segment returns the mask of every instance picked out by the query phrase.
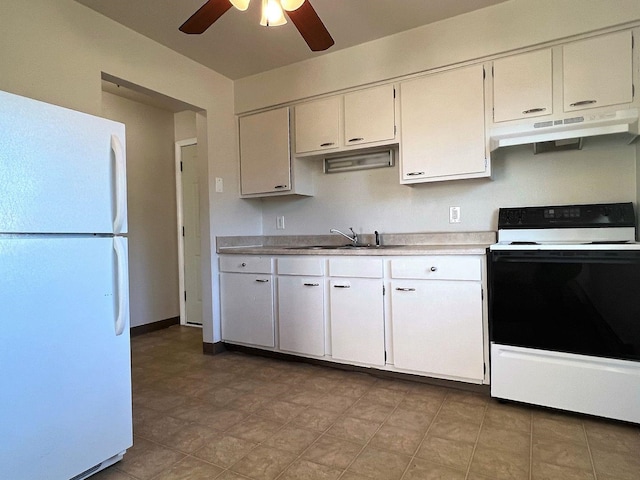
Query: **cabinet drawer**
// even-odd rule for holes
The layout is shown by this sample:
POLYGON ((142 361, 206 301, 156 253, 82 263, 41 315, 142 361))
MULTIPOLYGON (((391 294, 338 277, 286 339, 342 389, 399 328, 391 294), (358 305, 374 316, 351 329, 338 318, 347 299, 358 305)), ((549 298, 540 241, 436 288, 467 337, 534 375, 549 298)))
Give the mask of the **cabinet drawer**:
POLYGON ((221 272, 255 273, 269 274, 273 272, 272 261, 270 257, 253 256, 233 255, 219 256, 219 268, 221 272))
POLYGON ((281 275, 294 275, 317 276, 324 276, 324 260, 316 257, 311 257, 309 258, 277 258, 277 272, 281 275))
POLYGON ((459 255, 461 256, 438 256, 416 257, 399 258, 391 260, 391 274, 392 278, 434 279, 449 280, 481 280, 481 257, 459 255))
POLYGON ((373 258, 349 257, 347 258, 333 258, 329 259, 329 275, 333 277, 348 277, 371 278, 383 278, 383 266, 382 259, 373 258))

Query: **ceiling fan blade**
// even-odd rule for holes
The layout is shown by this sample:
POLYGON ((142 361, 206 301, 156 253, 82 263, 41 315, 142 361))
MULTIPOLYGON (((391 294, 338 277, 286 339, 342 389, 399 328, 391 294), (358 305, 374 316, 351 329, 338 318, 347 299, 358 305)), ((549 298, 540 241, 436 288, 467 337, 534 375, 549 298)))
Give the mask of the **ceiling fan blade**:
POLYGON ((205 31, 228 10, 232 7, 232 5, 229 0, 209 0, 201 7, 185 22, 179 27, 179 30, 188 34, 200 34, 205 31))
POLYGON ((295 25, 298 30, 312 51, 322 51, 327 49, 335 43, 325 26, 308 0, 306 0, 298 9, 291 11, 286 11, 287 15, 295 25))

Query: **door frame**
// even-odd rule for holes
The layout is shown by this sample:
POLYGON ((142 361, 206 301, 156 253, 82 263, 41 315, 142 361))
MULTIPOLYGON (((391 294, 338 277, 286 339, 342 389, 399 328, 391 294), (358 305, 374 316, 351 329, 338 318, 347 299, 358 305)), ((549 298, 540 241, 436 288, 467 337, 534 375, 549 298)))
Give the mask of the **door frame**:
POLYGON ((187 324, 186 319, 186 305, 184 296, 185 288, 185 277, 184 270, 185 266, 184 249, 184 238, 182 233, 184 213, 183 212, 184 205, 182 183, 182 171, 181 167, 182 159, 182 147, 193 145, 197 145, 197 137, 186 139, 175 142, 176 201, 177 221, 178 251, 179 281, 179 293, 180 325, 197 326, 192 324, 187 324))

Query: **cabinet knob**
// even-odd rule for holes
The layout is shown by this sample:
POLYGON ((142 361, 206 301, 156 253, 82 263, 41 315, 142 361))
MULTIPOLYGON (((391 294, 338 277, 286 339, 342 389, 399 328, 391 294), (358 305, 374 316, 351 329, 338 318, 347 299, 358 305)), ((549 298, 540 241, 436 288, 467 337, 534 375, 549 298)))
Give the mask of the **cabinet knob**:
POLYGON ((584 101, 580 101, 573 103, 570 104, 571 107, 581 106, 594 104, 598 102, 595 100, 582 100, 584 101))
POLYGON ((246 263, 242 262, 244 263, 241 263, 241 267, 246 267, 246 263))
POLYGON ((533 109, 524 110, 522 113, 526 115, 526 114, 537 113, 541 112, 546 111, 546 108, 531 108, 533 109))
POLYGON ((435 272, 437 271, 437 267, 434 266, 433 265, 430 269, 431 272, 435 272))

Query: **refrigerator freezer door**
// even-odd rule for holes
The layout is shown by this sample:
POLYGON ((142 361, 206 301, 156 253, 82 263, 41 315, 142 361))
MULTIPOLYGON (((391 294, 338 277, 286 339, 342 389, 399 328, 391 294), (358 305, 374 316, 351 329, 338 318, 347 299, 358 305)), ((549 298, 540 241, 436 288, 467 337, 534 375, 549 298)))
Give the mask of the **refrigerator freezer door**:
POLYGON ((126 191, 125 128, 123 124, 0 91, 0 233, 126 233, 126 191))
POLYGON ((31 480, 40 478, 71 479, 132 446, 131 376, 128 314, 124 316, 125 328, 121 335, 115 335, 120 296, 129 292, 118 292, 118 262, 114 248, 114 239, 107 237, 46 237, 26 236, 10 238, 0 236, 0 384, 0 479, 31 480))

